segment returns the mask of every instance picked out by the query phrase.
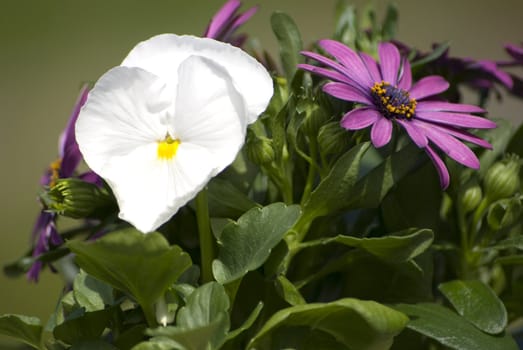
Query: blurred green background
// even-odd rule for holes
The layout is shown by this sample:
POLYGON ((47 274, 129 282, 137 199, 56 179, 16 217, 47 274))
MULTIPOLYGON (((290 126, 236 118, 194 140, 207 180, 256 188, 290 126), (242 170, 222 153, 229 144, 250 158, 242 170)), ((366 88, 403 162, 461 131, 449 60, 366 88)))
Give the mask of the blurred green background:
MULTIPOLYGON (((2 265, 19 257, 27 250, 30 232, 39 207, 35 199, 39 188, 38 183, 42 172, 57 155, 57 138, 68 117, 82 82, 95 80, 108 69, 118 64, 135 44, 156 34, 168 32, 201 35, 214 12, 222 5, 223 1, 183 0, 93 0, 89 1, 67 0, 0 0, 0 111, 3 124, 0 128, 1 182, 1 226, 0 261, 2 265)), ((503 43, 523 41, 523 0, 447 0, 431 1, 397 0, 400 16, 398 39, 422 49, 428 49, 433 42, 451 40, 451 53, 456 56, 497 59, 506 58, 502 47, 503 43)), ((286 12, 296 20, 306 43, 332 35, 335 0, 312 1, 308 0, 262 1, 244 0, 244 9, 259 3, 260 11, 242 30, 255 37, 272 52, 276 52, 276 44, 271 32, 269 21, 270 14, 277 9, 286 12)), ((12 280, 0 275, 0 314, 17 313, 38 316, 45 322, 54 307, 62 285, 60 277, 45 270, 38 285, 29 283, 23 278, 12 280)), ((509 97, 501 104, 493 103, 489 106, 490 116, 508 118, 519 124, 523 119, 522 102, 509 97)), ((388 1, 374 1, 381 13, 388 1)), ((352 2, 361 9, 368 2, 359 0, 352 2)))

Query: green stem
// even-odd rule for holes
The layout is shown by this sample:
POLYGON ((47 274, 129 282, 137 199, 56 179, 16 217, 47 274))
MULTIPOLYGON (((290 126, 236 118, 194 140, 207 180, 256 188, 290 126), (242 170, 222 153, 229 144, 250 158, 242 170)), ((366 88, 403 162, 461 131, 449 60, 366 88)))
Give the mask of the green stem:
POLYGON ((201 264, 201 279, 202 283, 213 281, 212 266, 212 262, 215 256, 215 243, 211 232, 209 215, 208 206, 207 189, 203 189, 195 198, 196 212, 198 229, 200 242, 201 264))
POLYGON ((308 173, 301 200, 301 206, 308 200, 309 196, 312 191, 312 188, 314 184, 315 174, 315 170, 317 166, 314 161, 317 150, 316 144, 316 140, 314 137, 310 137, 310 142, 309 144, 310 148, 311 162, 309 165, 308 173))
POLYGON ((157 321, 156 323, 155 309, 154 305, 145 303, 140 303, 141 306, 145 316, 146 320, 147 323, 150 328, 156 328, 158 325, 157 321))

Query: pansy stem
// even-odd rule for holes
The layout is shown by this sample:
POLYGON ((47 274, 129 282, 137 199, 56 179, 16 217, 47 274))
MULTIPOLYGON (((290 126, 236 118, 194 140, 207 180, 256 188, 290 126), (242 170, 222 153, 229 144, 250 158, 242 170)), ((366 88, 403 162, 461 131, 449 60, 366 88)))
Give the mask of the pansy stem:
POLYGON ((198 229, 200 242, 201 266, 201 280, 203 284, 213 280, 212 267, 212 262, 215 256, 215 244, 213 236, 211 232, 209 215, 207 193, 207 189, 203 189, 195 198, 196 212, 198 229))

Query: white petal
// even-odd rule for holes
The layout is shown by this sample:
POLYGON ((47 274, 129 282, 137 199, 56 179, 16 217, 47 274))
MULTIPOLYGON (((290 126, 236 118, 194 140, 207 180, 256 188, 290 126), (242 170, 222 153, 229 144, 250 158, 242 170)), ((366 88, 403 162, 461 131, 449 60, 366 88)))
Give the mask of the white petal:
POLYGON ((75 126, 76 138, 83 156, 90 168, 101 176, 105 177, 104 167, 111 162, 113 157, 127 155, 137 148, 149 143, 164 139, 167 131, 168 115, 172 114, 174 89, 168 88, 160 79, 148 72, 138 68, 117 67, 110 70, 101 77, 90 92, 87 100, 81 111, 75 126))
POLYGON ((178 36, 174 34, 161 34, 140 43, 134 47, 122 63, 122 66, 139 67, 151 72, 169 82, 177 82, 178 68, 183 61, 190 56, 197 55, 211 60, 224 67, 233 79, 233 84, 244 100, 246 108, 245 115, 247 123, 252 123, 265 110, 273 93, 272 79, 266 69, 252 57, 237 47, 208 38, 200 38, 192 36, 178 36))
POLYGON ((152 143, 138 148, 131 153, 124 156, 114 157, 106 168, 106 180, 113 190, 118 202, 120 210, 120 218, 129 222, 139 230, 145 233, 153 231, 168 220, 184 205, 202 189, 210 178, 212 156, 203 148, 181 143, 173 160, 162 160, 157 158, 157 143, 152 143))
POLYGON ((212 161, 215 167, 214 176, 233 161, 245 140, 246 126, 241 113, 244 109, 243 100, 232 84, 229 74, 220 66, 208 59, 196 56, 191 56, 179 65, 178 80, 179 78, 173 123, 175 136, 183 143, 188 143, 205 148, 213 155, 212 161))

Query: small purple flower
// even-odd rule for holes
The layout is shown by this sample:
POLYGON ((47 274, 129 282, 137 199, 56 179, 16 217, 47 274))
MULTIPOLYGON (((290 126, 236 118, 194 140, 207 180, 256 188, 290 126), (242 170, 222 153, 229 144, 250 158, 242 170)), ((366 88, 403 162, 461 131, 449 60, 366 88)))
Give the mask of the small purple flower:
POLYGON ((523 63, 523 43, 519 46, 512 44, 506 44, 505 47, 506 52, 512 57, 513 61, 512 61, 514 65, 522 65, 523 63))
MULTIPOLYGON (((87 99, 88 91, 87 84, 82 88, 69 120, 59 139, 59 158, 51 164, 42 177, 40 181, 41 185, 47 187, 52 187, 58 179, 72 177, 75 171, 82 159, 74 134, 74 126, 81 108, 87 99)), ((32 235, 32 239, 34 247, 32 255, 35 258, 44 253, 50 250, 51 246, 58 246, 64 242, 58 233, 56 227, 56 214, 42 209, 38 216, 33 229, 32 235)), ((28 279, 32 281, 38 281, 39 274, 43 266, 42 261, 36 260, 29 270, 27 274, 28 279)), ((89 172, 80 176, 80 177, 89 182, 96 183, 101 180, 94 174, 89 172)))
POLYGON ((236 13, 242 4, 239 0, 228 0, 213 17, 208 26, 203 36, 224 42, 228 42, 235 46, 240 47, 243 45, 246 39, 246 35, 235 35, 236 30, 253 16, 257 10, 257 6, 249 9, 243 13, 236 13))
POLYGON ((443 102, 433 97, 448 89, 449 83, 439 76, 426 76, 413 85, 410 64, 407 59, 402 59, 397 48, 392 43, 381 43, 378 48, 379 64, 370 56, 362 52, 358 53, 335 40, 320 40, 319 45, 337 61, 333 60, 314 52, 302 52, 302 54, 319 62, 328 68, 319 67, 307 64, 299 64, 300 68, 333 80, 322 87, 325 92, 340 99, 357 103, 358 107, 346 113, 341 120, 341 126, 348 130, 357 130, 372 126, 370 136, 375 147, 382 147, 390 141, 394 123, 399 124, 404 129, 415 144, 426 151, 438 171, 442 188, 446 190, 450 181, 448 170, 436 150, 440 150, 451 158, 468 167, 478 169, 479 161, 475 154, 460 140, 465 141, 487 148, 492 148, 488 142, 466 131, 469 128, 486 129, 495 128, 497 124, 487 119, 469 114, 472 113, 484 113, 483 109, 472 105, 443 102))

